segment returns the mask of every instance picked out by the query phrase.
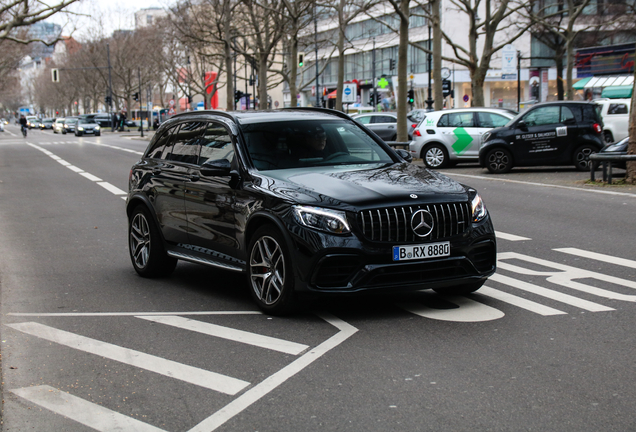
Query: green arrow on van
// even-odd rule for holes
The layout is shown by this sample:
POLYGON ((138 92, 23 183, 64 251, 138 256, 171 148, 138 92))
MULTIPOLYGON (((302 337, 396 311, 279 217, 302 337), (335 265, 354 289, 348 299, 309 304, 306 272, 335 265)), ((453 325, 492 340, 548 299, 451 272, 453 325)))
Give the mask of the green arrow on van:
POLYGON ((473 140, 473 138, 468 134, 464 128, 459 127, 453 130, 453 134, 458 138, 452 146, 453 150, 458 154, 461 154, 467 150, 473 140))

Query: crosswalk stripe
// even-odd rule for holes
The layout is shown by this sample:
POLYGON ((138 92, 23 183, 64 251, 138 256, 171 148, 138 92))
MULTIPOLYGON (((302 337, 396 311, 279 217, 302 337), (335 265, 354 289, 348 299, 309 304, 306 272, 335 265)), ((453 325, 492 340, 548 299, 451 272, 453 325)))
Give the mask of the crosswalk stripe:
POLYGON ((29 387, 12 390, 12 393, 40 406, 98 431, 126 431, 149 432, 165 432, 164 430, 119 413, 46 385, 29 387))
POLYGON ((498 231, 495 232, 497 239, 501 239, 511 241, 523 241, 532 240, 529 238, 523 237, 511 234, 505 233, 498 231))
POLYGON ((497 282, 519 289, 533 293, 540 296, 548 298, 577 307, 586 310, 594 312, 605 311, 611 311, 615 309, 609 307, 573 296, 548 289, 542 287, 495 273, 488 280, 497 282))
POLYGON ((558 248, 552 250, 556 251, 581 257, 588 258, 608 263, 617 265, 636 269, 636 261, 618 257, 597 253, 576 248, 558 248))
POLYGON ((43 339, 106 358, 173 378, 230 395, 235 395, 250 384, 241 380, 151 355, 68 332, 33 322, 6 324, 11 328, 43 339))
POLYGON ((561 315, 568 313, 541 304, 530 300, 486 286, 482 286, 475 294, 481 294, 518 307, 544 316, 561 315))
POLYGON ((138 318, 204 334, 238 342, 272 350, 289 354, 297 355, 309 348, 307 345, 297 343, 244 331, 221 326, 200 321, 176 316, 136 316, 138 318))

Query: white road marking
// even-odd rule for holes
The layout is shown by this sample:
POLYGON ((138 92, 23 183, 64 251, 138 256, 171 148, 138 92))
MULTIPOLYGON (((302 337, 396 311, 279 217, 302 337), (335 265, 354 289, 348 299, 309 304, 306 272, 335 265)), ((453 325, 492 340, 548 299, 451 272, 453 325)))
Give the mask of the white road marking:
POLYGON ((230 395, 234 395, 249 386, 248 382, 162 358, 68 332, 33 322, 6 324, 11 328, 43 339, 126 364, 206 388, 230 395))
POLYGON ((127 195, 127 192, 126 192, 107 182, 98 182, 96 183, 112 193, 116 195, 127 195))
POLYGON ((544 316, 560 315, 567 314, 567 313, 541 304, 536 302, 498 290, 483 285, 475 294, 481 294, 518 307, 544 316))
POLYGON ((206 419, 191 429, 189 432, 212 432, 232 418, 243 411, 273 390, 298 373, 325 354, 339 345, 358 331, 356 328, 341 320, 333 316, 326 314, 317 314, 323 319, 340 330, 339 332, 318 346, 307 352, 290 364, 252 388, 206 419))
POLYGON ((73 165, 70 165, 66 167, 68 168, 75 172, 79 173, 83 173, 84 171, 80 168, 77 167, 73 165))
POLYGON ((496 235, 497 239, 501 239, 511 241, 523 241, 532 240, 529 238, 523 237, 511 234, 504 233, 499 231, 496 231, 496 235))
POLYGON ((594 312, 605 311, 610 311, 615 309, 606 306, 556 291, 545 288, 496 273, 489 278, 489 280, 497 282, 541 296, 586 310, 594 312))
POLYGON ((636 198, 636 194, 592 189, 588 189, 564 186, 563 186, 522 181, 501 178, 472 175, 445 172, 444 174, 452 178, 452 177, 457 176, 482 180, 486 180, 522 184, 527 185, 553 188, 579 191, 602 194, 623 196, 627 196, 636 198))
POLYGON ((111 431, 164 432, 164 430, 119 413, 46 385, 11 390, 11 392, 33 403, 84 425, 95 430, 104 432, 111 431))
POLYGON ((307 345, 297 343, 249 332, 203 322, 176 316, 137 316, 139 318, 171 326, 208 335, 263 348, 294 355, 297 355, 309 348, 307 345))
POLYGON ((636 261, 618 257, 597 253, 576 248, 558 248, 552 250, 581 257, 588 258, 608 263, 617 265, 636 269, 636 261))
POLYGON ((448 309, 434 309, 417 302, 403 303, 397 303, 398 306, 412 313, 426 318, 444 321, 461 322, 479 322, 495 320, 502 318, 505 314, 501 311, 484 304, 462 296, 444 296, 444 299, 458 306, 458 308, 448 309))
POLYGON ((195 316, 214 315, 248 315, 255 314, 262 315, 262 312, 258 311, 191 311, 187 312, 182 312, 97 312, 93 313, 87 312, 51 313, 7 313, 11 316, 32 317, 106 317, 129 316, 141 317, 142 316, 184 316, 191 315, 195 316))
POLYGON ((91 174, 89 173, 83 172, 79 174, 90 180, 95 182, 99 182, 103 180, 102 179, 91 174))

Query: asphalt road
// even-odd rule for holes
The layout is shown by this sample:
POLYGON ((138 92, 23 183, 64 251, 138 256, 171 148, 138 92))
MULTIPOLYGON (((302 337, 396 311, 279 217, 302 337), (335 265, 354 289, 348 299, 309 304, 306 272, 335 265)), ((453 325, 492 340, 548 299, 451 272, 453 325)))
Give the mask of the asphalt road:
POLYGON ((494 177, 475 165, 443 170, 450 176, 479 190, 491 214, 498 234, 499 271, 482 289, 468 297, 442 297, 429 291, 409 295, 320 300, 290 318, 273 318, 259 313, 251 301, 243 277, 192 264, 180 263, 171 278, 148 280, 136 276, 127 253, 124 199, 130 167, 139 157, 148 142, 117 134, 81 138, 33 130, 25 140, 12 124, 0 136, 0 274, 3 431, 175 431, 507 431, 516 430, 561 431, 636 430, 636 375, 636 255, 632 220, 636 211, 636 191, 628 186, 601 188, 583 184, 589 175, 569 169, 525 169, 494 177))

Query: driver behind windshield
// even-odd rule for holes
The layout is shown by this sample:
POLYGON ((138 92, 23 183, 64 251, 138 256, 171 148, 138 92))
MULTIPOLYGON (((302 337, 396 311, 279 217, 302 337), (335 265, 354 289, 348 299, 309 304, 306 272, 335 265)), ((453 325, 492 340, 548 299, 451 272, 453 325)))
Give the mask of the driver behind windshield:
POLYGON ((324 130, 321 126, 314 126, 306 128, 293 130, 289 137, 290 142, 289 145, 292 156, 298 159, 323 158, 326 156, 325 152, 325 148, 327 140, 327 136, 324 130))

